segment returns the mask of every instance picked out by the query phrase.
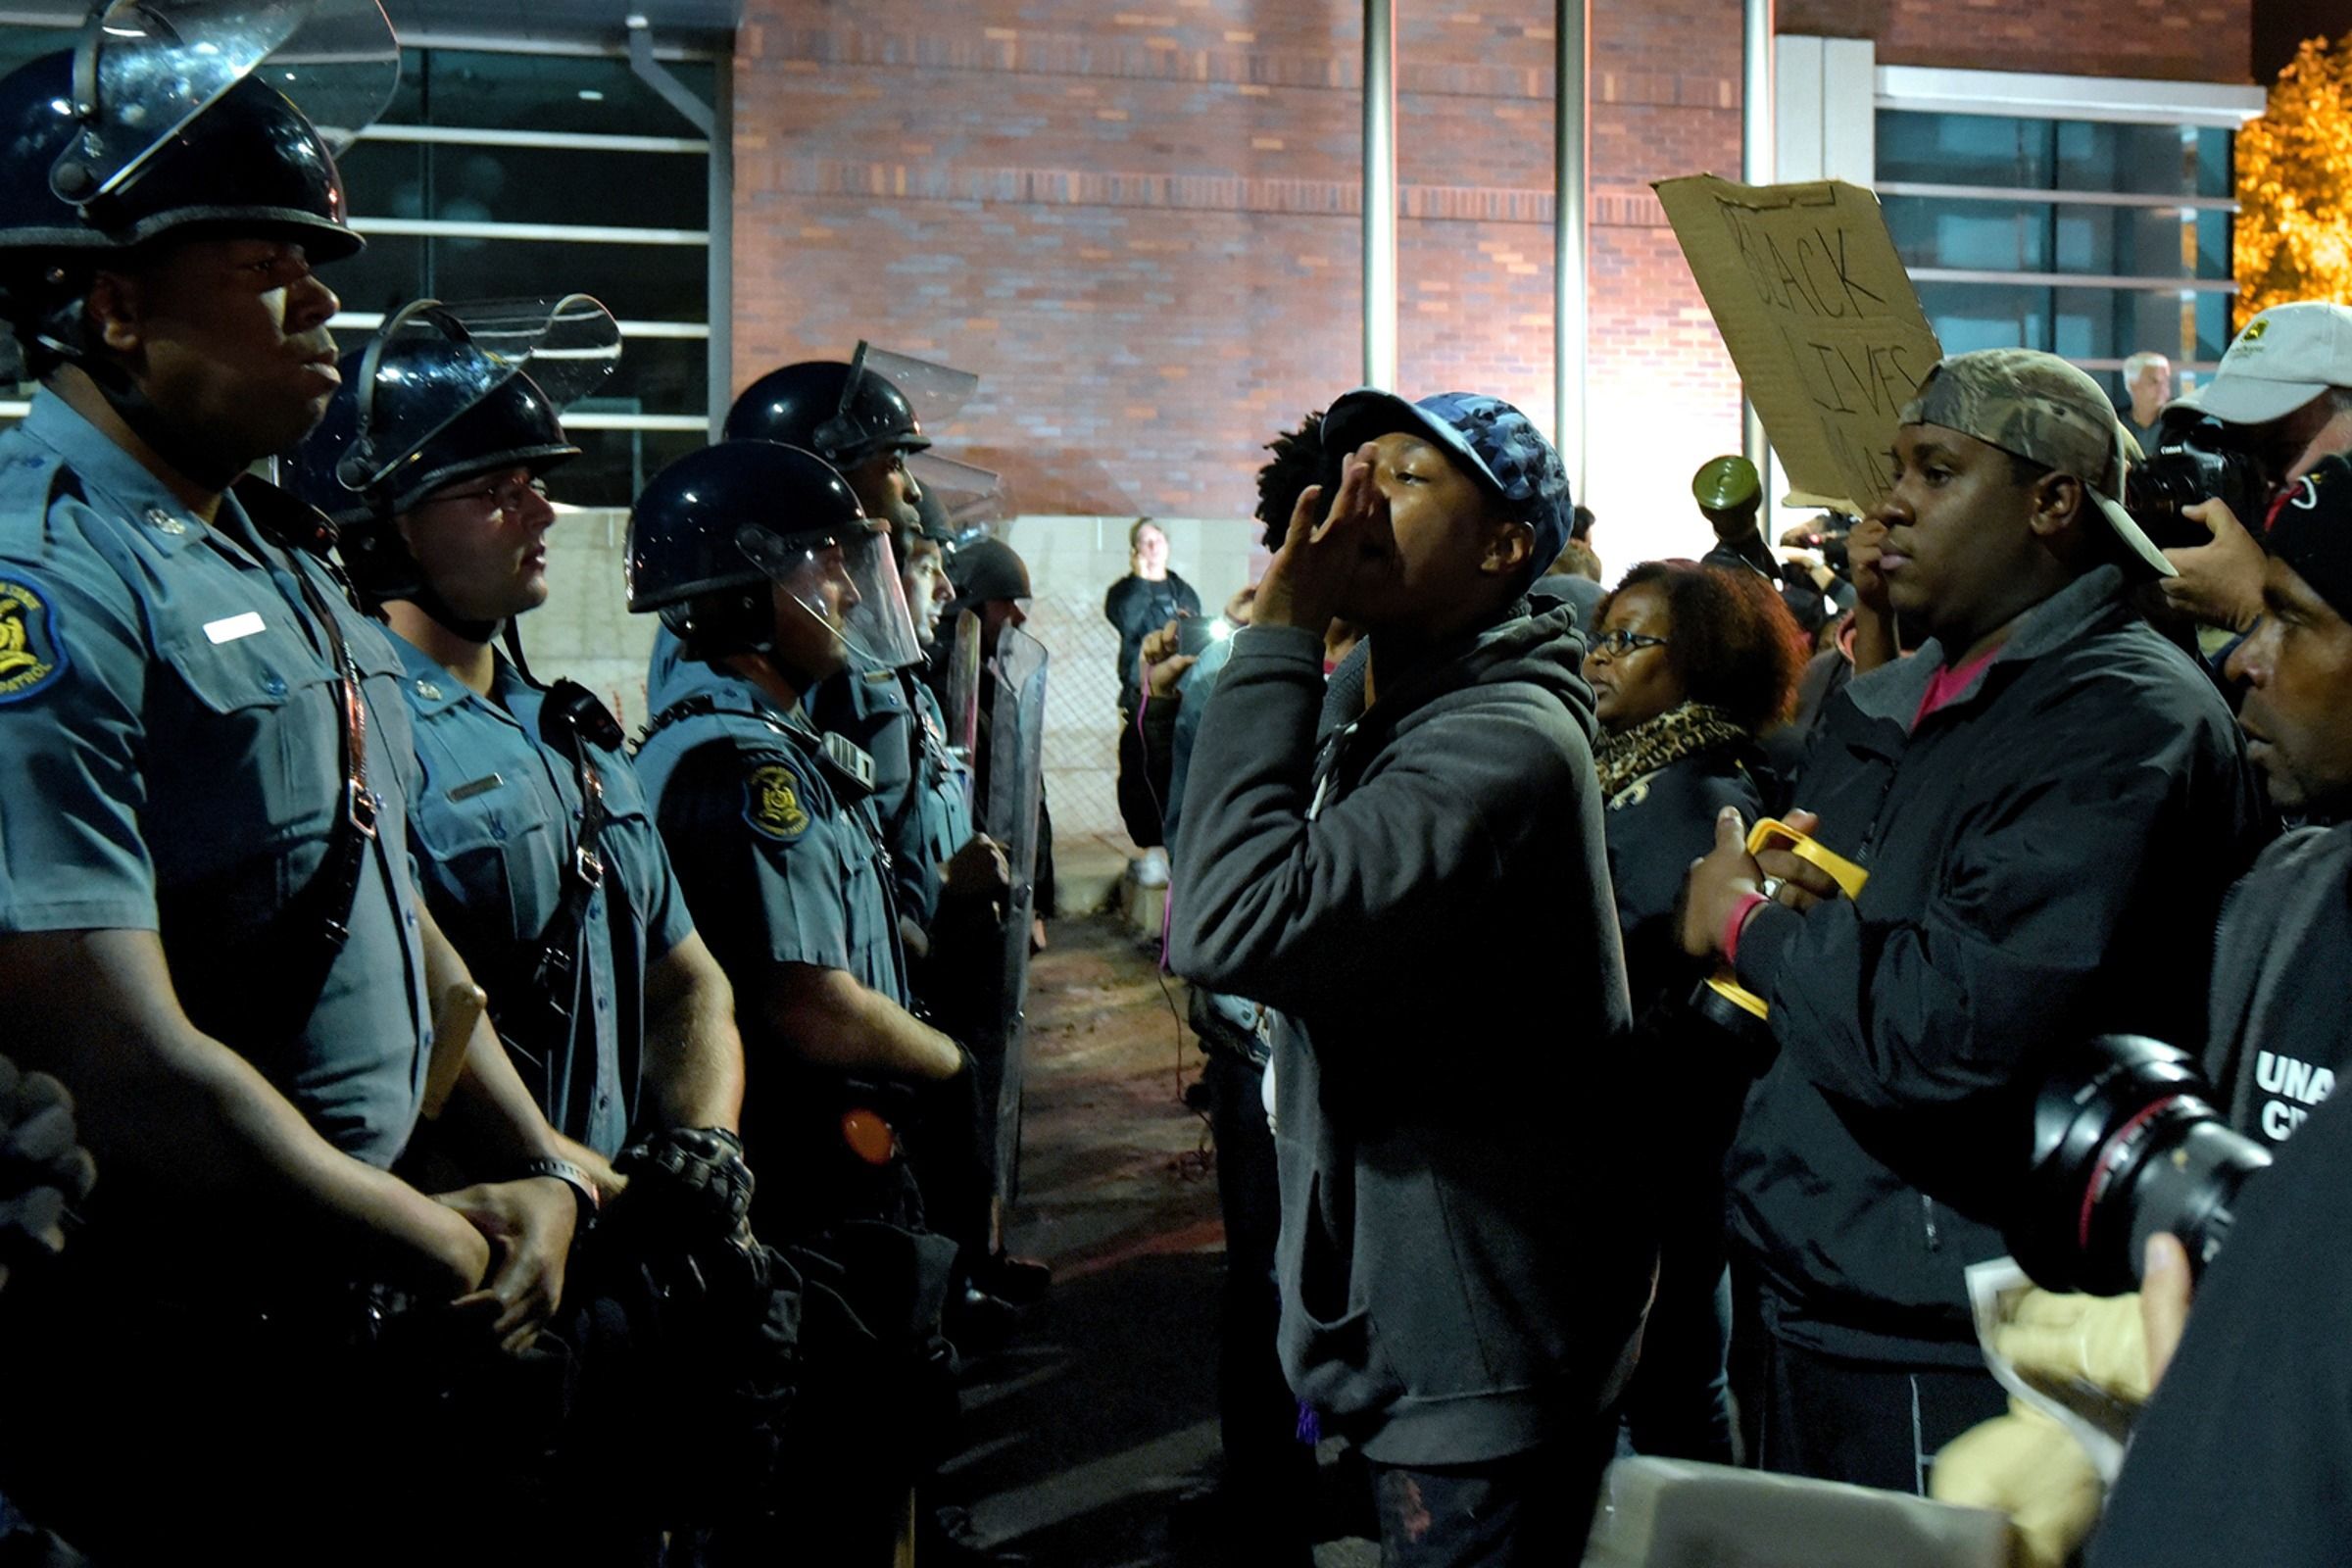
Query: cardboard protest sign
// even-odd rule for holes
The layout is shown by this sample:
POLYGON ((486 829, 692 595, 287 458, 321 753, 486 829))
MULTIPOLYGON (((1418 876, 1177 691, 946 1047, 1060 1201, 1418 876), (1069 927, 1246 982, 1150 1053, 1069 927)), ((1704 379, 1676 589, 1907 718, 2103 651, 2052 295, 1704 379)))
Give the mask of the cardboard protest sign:
POLYGON ((1792 486, 1791 503, 1864 514, 1884 495, 1896 415, 1942 353, 1897 253, 1874 192, 1840 180, 1751 187, 1706 174, 1659 181, 1654 186, 1716 323, 1792 486))

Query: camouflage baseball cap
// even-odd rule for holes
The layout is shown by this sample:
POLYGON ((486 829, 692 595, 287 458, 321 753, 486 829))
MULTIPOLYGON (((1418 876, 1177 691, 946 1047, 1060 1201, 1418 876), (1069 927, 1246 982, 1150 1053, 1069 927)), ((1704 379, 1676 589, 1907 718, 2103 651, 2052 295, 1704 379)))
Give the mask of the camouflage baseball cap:
POLYGON ((1341 459, 1366 441, 1398 431, 1418 435, 1445 450, 1458 466, 1534 531, 1532 575, 1546 569, 1566 546, 1574 514, 1569 482, 1559 454, 1529 417, 1509 403, 1494 397, 1461 392, 1442 393, 1413 403, 1376 388, 1365 387, 1347 393, 1330 405, 1321 427, 1325 452, 1341 459))
POLYGON ((2163 553, 2133 521, 2123 505, 2128 437, 2107 395, 2085 372, 2053 354, 2024 349, 1991 349, 1951 356, 1934 366, 1898 417, 1899 424, 1935 424, 1972 436, 2015 456, 2081 479, 2107 523, 2139 562, 2161 576, 2177 574, 2163 553))

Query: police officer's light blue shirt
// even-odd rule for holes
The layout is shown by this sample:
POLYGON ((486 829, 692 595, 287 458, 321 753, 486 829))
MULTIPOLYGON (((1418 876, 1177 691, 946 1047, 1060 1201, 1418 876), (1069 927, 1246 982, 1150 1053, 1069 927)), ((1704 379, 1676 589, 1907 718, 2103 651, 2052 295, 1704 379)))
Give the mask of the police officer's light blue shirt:
POLYGON ((412 822, 424 886, 435 917, 490 996, 517 1067, 553 1127, 611 1157, 623 1148, 638 1110, 644 1041, 644 977, 647 969, 692 933, 693 926, 633 770, 622 752, 590 746, 608 818, 598 841, 606 871, 581 919, 577 991, 561 999, 573 1006, 568 1046, 554 1044, 522 1021, 537 1018, 536 998, 525 998, 542 936, 562 906, 580 823, 581 796, 575 764, 542 739, 543 693, 500 658, 489 699, 475 694, 423 652, 395 635, 424 780, 412 822))
POLYGON ((650 666, 648 703, 657 719, 681 702, 707 698, 715 710, 680 718, 655 731, 637 755, 637 769, 698 927, 742 995, 758 995, 752 988, 772 962, 845 970, 862 984, 904 1005, 908 996, 885 857, 869 803, 844 804, 824 770, 818 739, 796 718, 785 715, 759 690, 731 674, 680 657, 674 636, 662 629, 650 666))
POLYGON ((200 1023, 250 1059, 339 1150, 387 1166, 406 1143, 420 1105, 430 1026, 406 831, 417 772, 397 658, 382 632, 351 608, 319 563, 262 541, 233 498, 210 527, 186 511, 156 478, 52 393, 40 392, 24 423, 0 437, 0 931, 159 930, 183 1001, 204 995, 200 1023), (270 916, 318 871, 344 802, 338 674, 296 574, 318 589, 365 679, 368 781, 379 802, 376 839, 367 846, 349 934, 307 1022, 290 1042, 263 1045, 255 1018, 286 972, 271 952, 250 951, 270 916))
POLYGON ((910 682, 921 738, 920 788, 917 804, 920 848, 933 891, 933 906, 935 911, 940 869, 976 832, 972 802, 973 785, 969 766, 954 758, 947 745, 945 719, 937 697, 919 679, 910 682))

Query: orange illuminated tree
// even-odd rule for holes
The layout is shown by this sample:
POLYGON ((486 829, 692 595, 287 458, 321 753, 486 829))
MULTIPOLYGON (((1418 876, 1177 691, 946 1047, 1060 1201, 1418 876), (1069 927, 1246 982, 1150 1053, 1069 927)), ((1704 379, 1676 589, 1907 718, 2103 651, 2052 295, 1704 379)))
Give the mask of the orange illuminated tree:
POLYGON ((2238 326, 2263 308, 2291 301, 2324 300, 2352 304, 2352 34, 2330 45, 2326 38, 2308 39, 2269 92, 2267 114, 2245 125, 2236 142, 2238 215, 2233 237, 2234 272, 2241 286, 2234 307, 2238 326))

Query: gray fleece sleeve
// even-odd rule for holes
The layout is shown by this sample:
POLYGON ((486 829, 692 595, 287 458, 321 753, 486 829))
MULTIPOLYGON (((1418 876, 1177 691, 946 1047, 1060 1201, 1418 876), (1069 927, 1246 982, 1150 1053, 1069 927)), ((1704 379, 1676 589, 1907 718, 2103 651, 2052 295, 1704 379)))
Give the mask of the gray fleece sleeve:
POLYGON ((1240 634, 1196 741, 1174 859, 1171 962, 1186 978, 1295 1012, 1364 1004, 1423 966, 1435 932, 1458 931, 1479 918, 1510 852, 1544 832, 1557 804, 1578 800, 1568 757, 1528 706, 1501 701, 1428 715, 1372 766, 1362 780, 1308 820, 1317 722, 1323 696, 1319 639, 1294 628, 1252 628, 1240 634))

